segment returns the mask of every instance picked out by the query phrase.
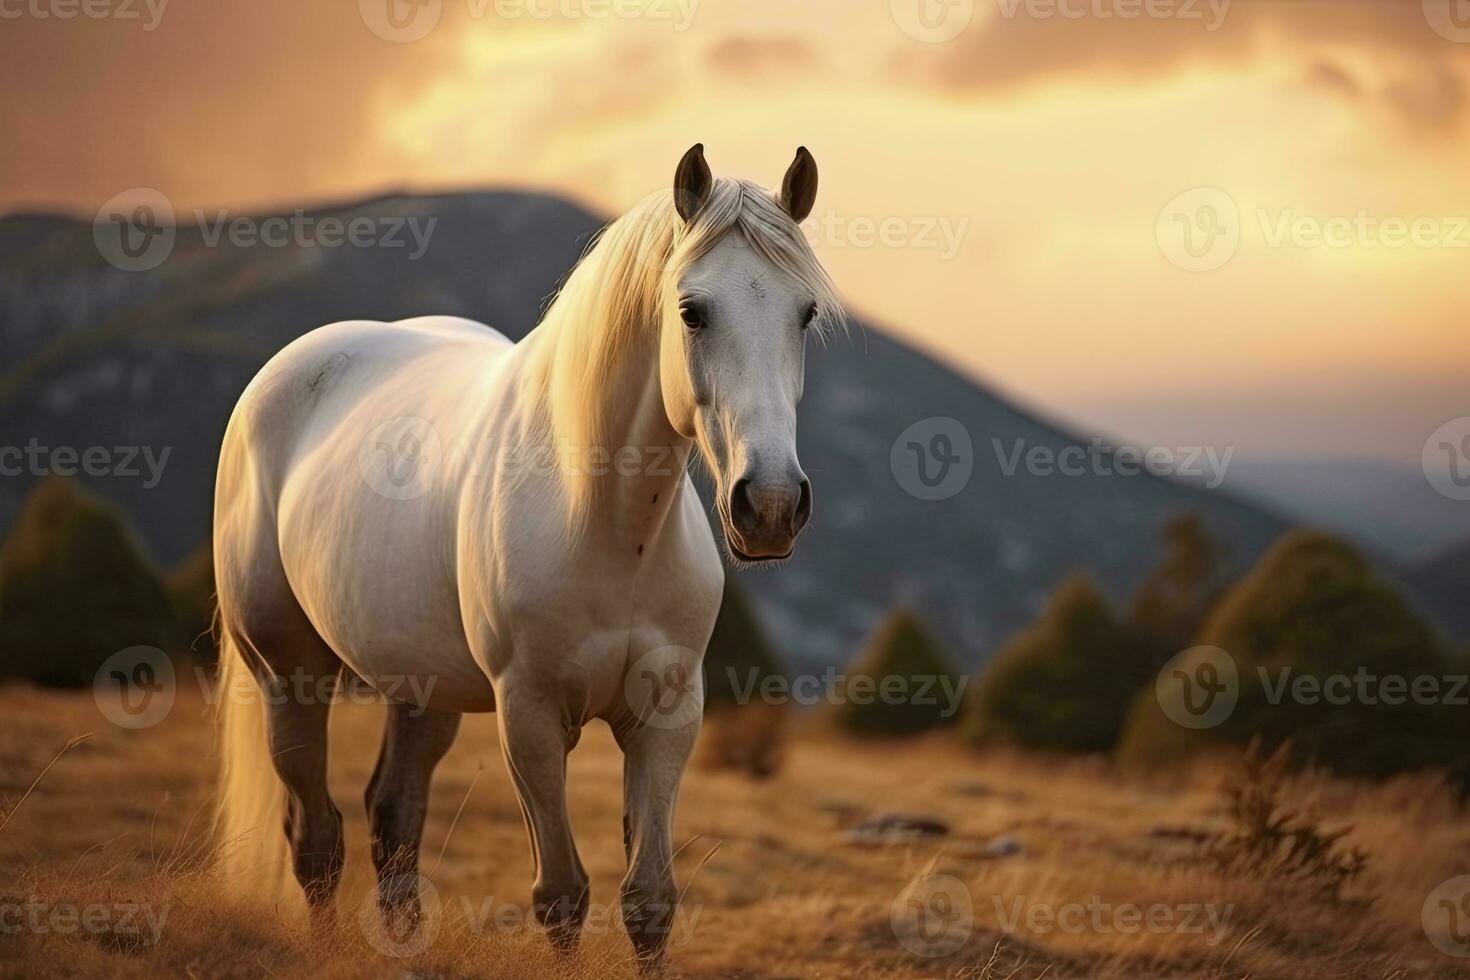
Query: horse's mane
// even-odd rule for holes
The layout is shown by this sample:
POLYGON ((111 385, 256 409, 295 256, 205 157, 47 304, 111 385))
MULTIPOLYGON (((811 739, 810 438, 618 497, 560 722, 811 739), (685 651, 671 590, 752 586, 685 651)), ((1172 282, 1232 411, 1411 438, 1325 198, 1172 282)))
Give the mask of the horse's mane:
MULTIPOLYGON (((656 352, 661 316, 672 313, 680 279, 688 265, 710 251, 727 233, 738 229, 750 246, 769 263, 810 291, 819 311, 812 328, 826 332, 846 320, 832 283, 800 229, 769 191, 750 181, 718 177, 708 200, 687 225, 676 213, 671 189, 651 195, 609 225, 594 239, 548 309, 538 330, 551 332, 541 363, 548 403, 545 414, 553 447, 559 454, 571 450, 584 460, 586 451, 600 446, 610 457, 618 448, 609 446, 603 414, 605 392, 619 358, 640 341, 651 338, 656 352)), ((579 529, 599 486, 584 466, 562 467, 567 489, 570 528, 579 529)))

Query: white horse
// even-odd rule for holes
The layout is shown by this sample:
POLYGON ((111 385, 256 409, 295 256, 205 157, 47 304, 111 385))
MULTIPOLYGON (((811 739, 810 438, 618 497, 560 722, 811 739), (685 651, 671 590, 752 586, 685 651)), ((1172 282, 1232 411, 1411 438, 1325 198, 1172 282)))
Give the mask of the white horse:
POLYGON ((818 175, 811 154, 800 148, 777 195, 744 180, 714 179, 697 144, 680 160, 673 185, 610 225, 575 269, 538 327, 518 345, 479 323, 447 317, 331 324, 301 337, 272 359, 242 394, 223 440, 216 488, 214 542, 221 636, 222 856, 228 883, 257 891, 289 886, 288 866, 315 912, 329 913, 343 862, 341 818, 326 788, 328 693, 344 664, 391 701, 383 746, 366 798, 382 915, 399 926, 420 916, 417 859, 432 771, 454 740, 461 712, 493 711, 536 859, 533 911, 559 948, 574 944, 587 911, 588 878, 575 848, 565 801, 565 758, 590 718, 608 721, 625 755, 625 835, 628 869, 620 891, 624 923, 642 961, 658 961, 676 908, 670 827, 678 784, 698 731, 704 693, 700 662, 716 616, 725 573, 685 463, 695 443, 713 474, 727 549, 737 564, 785 558, 811 511, 811 493, 795 451, 796 405, 802 395, 806 333, 841 321, 835 292, 797 225, 813 207, 818 175))

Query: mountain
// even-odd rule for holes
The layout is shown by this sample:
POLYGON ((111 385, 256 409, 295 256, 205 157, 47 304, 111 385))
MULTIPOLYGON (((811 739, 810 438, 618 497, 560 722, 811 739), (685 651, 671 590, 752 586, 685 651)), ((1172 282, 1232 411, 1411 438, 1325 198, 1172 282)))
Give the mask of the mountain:
MULTIPOLYGON (((425 252, 414 260, 411 236, 400 248, 289 242, 277 247, 215 238, 190 215, 181 215, 172 254, 151 272, 124 272, 102 259, 88 222, 48 215, 17 215, 0 220, 0 444, 34 449, 20 476, 0 481, 0 529, 9 524, 21 500, 61 446, 109 463, 79 477, 129 512, 159 560, 177 562, 207 537, 216 449, 232 405, 249 378, 278 348, 316 325, 349 318, 394 319, 430 313, 470 316, 518 338, 525 333, 602 222, 565 200, 532 194, 488 192, 435 196, 394 196, 282 215, 298 222, 367 219, 380 229, 412 220, 432 229, 425 252)), ((816 511, 795 558, 780 569, 747 573, 742 580, 780 644, 799 665, 845 663, 879 616, 899 600, 927 617, 956 655, 973 665, 1035 616, 1054 584, 1073 568, 1086 567, 1115 599, 1130 591, 1156 556, 1158 528, 1171 514, 1195 510, 1224 542, 1233 569, 1240 570, 1288 525, 1266 510, 1222 494, 1148 475, 1120 475, 1090 439, 1053 426, 872 326, 855 323, 851 331, 809 351, 806 396, 800 410, 800 454, 814 487, 816 511), (972 472, 961 490, 943 500, 915 480, 914 464, 943 477, 943 457, 972 472), (1066 451, 1090 461, 1071 477, 1029 462, 1066 451)))
POLYGON ((1442 496, 1429 484, 1420 466, 1398 466, 1384 462, 1346 459, 1304 460, 1235 458, 1222 485, 1227 490, 1248 499, 1256 499, 1286 515, 1345 534, 1379 554, 1404 563, 1414 563, 1460 539, 1466 533, 1466 503, 1442 496))
POLYGON ((1459 588, 1470 597, 1470 541, 1462 541, 1458 545, 1440 552, 1433 558, 1419 566, 1414 573, 1416 577, 1426 580, 1433 580, 1459 588))
POLYGON ((1407 577, 1410 587, 1433 608, 1441 611, 1441 621, 1449 625, 1451 634, 1465 646, 1470 637, 1470 540, 1462 540, 1458 545, 1443 550, 1430 559, 1411 569, 1407 577))

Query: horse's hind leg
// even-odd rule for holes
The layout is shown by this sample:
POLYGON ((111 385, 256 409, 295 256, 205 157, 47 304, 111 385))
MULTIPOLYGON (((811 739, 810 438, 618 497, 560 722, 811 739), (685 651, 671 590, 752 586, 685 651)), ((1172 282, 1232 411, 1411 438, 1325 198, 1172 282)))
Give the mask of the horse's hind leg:
MULTIPOLYGON (((251 673, 260 694, 256 704, 233 706, 230 711, 262 711, 270 767, 285 786, 264 785, 243 787, 243 792, 257 795, 281 793, 284 804, 255 802, 256 812, 240 830, 248 836, 284 833, 292 870, 314 913, 329 911, 344 861, 341 816, 327 792, 328 718, 342 662, 316 633, 287 587, 277 558, 257 559, 239 548, 229 553, 235 560, 218 562, 221 626, 240 663, 251 673), (255 816, 269 823, 256 825, 255 816)), ((288 857, 265 845, 254 857, 262 863, 288 857)), ((246 870, 259 874, 270 870, 259 867, 246 870)))
POLYGON ((270 765, 286 788, 271 786, 264 759, 249 759, 251 772, 265 778, 258 784, 244 777, 225 803, 225 827, 244 835, 251 846, 246 856, 271 866, 246 870, 270 873, 273 883, 286 860, 278 835, 284 829, 291 867, 314 912, 329 912, 344 860, 341 817, 327 790, 328 718, 342 662, 316 631, 288 580, 280 548, 282 535, 277 522, 283 463, 264 447, 280 444, 279 437, 264 438, 293 423, 281 410, 259 401, 274 382, 242 397, 222 444, 216 493, 213 537, 220 626, 232 650, 228 672, 248 668, 262 696, 248 703, 222 703, 223 722, 254 729, 262 714, 270 765))
POLYGON ((267 726, 272 762, 288 793, 284 830, 291 848, 294 873, 314 914, 329 914, 345 860, 341 814, 332 801, 327 788, 328 718, 341 662, 313 635, 316 647, 311 656, 300 658, 301 666, 259 678, 266 695, 267 726))
POLYGON ((418 858, 433 770, 453 744, 460 722, 460 714, 439 712, 403 704, 390 704, 381 752, 365 797, 372 835, 372 855, 378 878, 379 907, 385 918, 405 916, 409 924, 415 923, 421 913, 418 884, 418 858))

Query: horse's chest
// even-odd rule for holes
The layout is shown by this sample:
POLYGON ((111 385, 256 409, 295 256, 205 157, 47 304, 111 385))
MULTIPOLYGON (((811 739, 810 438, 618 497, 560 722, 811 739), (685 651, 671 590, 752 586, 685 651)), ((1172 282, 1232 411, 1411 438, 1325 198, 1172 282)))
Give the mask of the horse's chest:
POLYGON ((718 564, 701 567, 676 550, 647 550, 643 555, 583 554, 558 566, 547 564, 501 587, 489 631, 491 649, 485 651, 492 673, 502 670, 536 673, 561 683, 570 675, 586 686, 593 702, 616 696, 629 669, 648 651, 671 647, 687 648, 693 656, 702 656, 718 608, 721 570, 718 564))
POLYGON ((566 636, 641 628, 664 630, 673 638, 685 638, 691 629, 697 634, 707 600, 689 568, 629 561, 584 561, 544 570, 544 574, 503 590, 499 612, 506 627, 516 635, 536 639, 562 639, 566 636))

